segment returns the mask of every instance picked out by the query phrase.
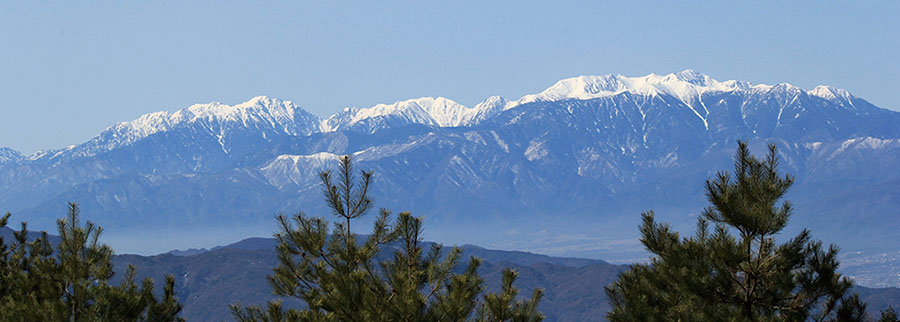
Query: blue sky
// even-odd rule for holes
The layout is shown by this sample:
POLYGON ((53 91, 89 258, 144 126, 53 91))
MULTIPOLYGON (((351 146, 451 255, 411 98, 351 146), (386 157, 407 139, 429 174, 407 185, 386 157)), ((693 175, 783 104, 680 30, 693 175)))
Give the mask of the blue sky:
POLYGON ((714 1, 562 1, 547 3, 524 1, 376 1, 294 2, 130 1, 75 3, 71 1, 0 2, 0 144, 27 153, 81 143, 115 122, 129 120, 148 112, 179 109, 197 103, 216 101, 233 104, 261 94, 293 101, 319 116, 327 116, 347 106, 363 107, 421 96, 444 96, 470 106, 493 94, 513 98, 542 90, 562 78, 580 75, 669 73, 691 68, 721 80, 740 79, 758 83, 789 83, 809 89, 820 83, 845 88, 879 106, 900 111, 900 1, 847 2, 789 1, 718 2, 714 1))

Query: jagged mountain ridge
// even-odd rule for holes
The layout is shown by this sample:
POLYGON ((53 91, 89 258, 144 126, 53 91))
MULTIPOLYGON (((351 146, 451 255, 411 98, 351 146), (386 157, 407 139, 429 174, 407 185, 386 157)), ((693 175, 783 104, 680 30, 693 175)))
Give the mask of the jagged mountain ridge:
POLYGON ((24 157, 20 152, 10 148, 6 147, 2 147, 0 150, 0 164, 7 163, 11 163, 21 161, 24 157))
MULTIPOLYGON (((339 155, 354 154, 360 167, 377 171, 375 198, 379 206, 425 215, 434 239, 573 256, 615 257, 618 248, 639 248, 633 241, 639 211, 655 208, 664 219, 690 224, 703 205, 702 182, 715 171, 728 169, 737 138, 750 140, 757 152, 768 142, 779 143, 786 169, 799 177, 791 197, 798 204, 795 224, 812 227, 846 248, 891 244, 890 229, 900 228, 887 211, 899 205, 895 191, 900 178, 893 170, 900 161, 900 118, 897 113, 881 109, 842 90, 819 86, 809 91, 788 85, 754 85, 738 81, 719 82, 702 74, 688 71, 671 75, 580 77, 559 81, 544 92, 512 101, 494 97, 470 109, 443 98, 427 98, 346 111, 323 121, 292 106, 294 122, 269 122, 275 118, 238 118, 213 132, 209 122, 184 122, 93 154, 68 152, 86 148, 80 146, 0 164, 0 204, 35 221, 56 219, 64 201, 79 200, 85 213, 113 231, 147 227, 163 230, 179 227, 233 226, 235 234, 257 234, 261 231, 242 231, 244 226, 273 227, 273 214, 301 210, 324 215, 316 174, 339 155), (838 231, 847 226, 860 227, 852 231, 838 231)), ((249 106, 289 105, 275 99, 255 98, 249 106)), ((168 245, 172 248, 203 245, 168 245)))
POLYGON ((33 160, 51 158, 66 154, 77 156, 90 156, 135 142, 155 133, 191 126, 201 127, 218 138, 223 149, 227 151, 224 140, 229 131, 239 128, 255 128, 264 134, 271 131, 292 135, 306 135, 316 132, 325 132, 356 128, 372 131, 378 128, 410 124, 419 124, 442 127, 472 126, 501 112, 526 103, 560 101, 572 99, 586 100, 628 93, 650 96, 669 95, 677 98, 704 122, 710 113, 702 99, 704 95, 734 92, 749 94, 767 94, 773 92, 803 93, 808 96, 821 98, 847 109, 856 109, 854 102, 861 100, 845 90, 822 85, 807 91, 789 84, 767 85, 752 85, 748 82, 732 80, 721 82, 689 69, 681 72, 664 75, 651 74, 641 77, 628 77, 620 75, 581 76, 560 80, 543 92, 527 95, 515 101, 510 101, 498 96, 492 96, 472 108, 468 108, 449 99, 441 97, 424 97, 364 108, 347 108, 325 119, 321 119, 289 101, 260 96, 233 106, 220 103, 196 104, 175 112, 158 112, 146 114, 134 120, 119 123, 108 128, 96 137, 82 144, 59 150, 40 151, 27 158, 33 160))

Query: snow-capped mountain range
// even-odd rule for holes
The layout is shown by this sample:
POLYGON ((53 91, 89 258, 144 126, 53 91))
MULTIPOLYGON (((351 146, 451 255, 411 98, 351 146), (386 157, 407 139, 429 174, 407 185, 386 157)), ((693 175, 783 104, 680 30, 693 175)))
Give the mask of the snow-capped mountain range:
MULTIPOLYGON (((375 198, 380 206, 423 214, 427 219, 431 239, 550 253, 616 259, 619 249, 640 248, 634 241, 640 211, 656 208, 664 220, 689 224, 704 205, 702 182, 716 171, 729 169, 736 139, 749 140, 756 152, 769 142, 779 144, 785 170, 799 177, 791 196, 797 206, 796 227, 810 227, 828 235, 847 249, 865 249, 900 243, 894 232, 900 228, 900 170, 900 113, 879 108, 844 90, 821 85, 808 90, 787 84, 764 85, 732 80, 720 81, 688 69, 678 73, 632 77, 618 75, 582 76, 560 80, 544 91, 512 100, 494 96, 470 108, 443 97, 424 97, 364 108, 348 108, 322 120, 289 101, 261 96, 240 104, 200 103, 174 112, 157 112, 111 126, 87 142, 64 149, 43 151, 29 156, 0 147, 0 207, 38 227, 51 227, 65 201, 80 201, 85 214, 115 232, 185 229, 223 229, 239 238, 272 230, 274 213, 300 211, 327 213, 321 203, 317 172, 332 166, 339 155, 352 154, 361 167, 376 170, 375 198), (610 246, 625 240, 626 246, 610 246)), ((161 248, 203 247, 195 244, 171 244, 161 248)))
MULTIPOLYGON (((216 102, 194 105, 175 112, 158 112, 146 114, 134 120, 119 123, 110 127, 86 143, 55 151, 42 151, 29 156, 31 160, 57 156, 63 153, 78 156, 89 156, 112 150, 118 147, 131 144, 156 133, 183 127, 198 126, 217 137, 224 150, 228 131, 236 129, 254 128, 264 135, 270 133, 300 136, 314 133, 353 129, 373 132, 382 128, 413 124, 441 127, 473 126, 501 112, 527 103, 573 100, 588 100, 619 95, 626 93, 648 96, 666 95, 676 98, 708 127, 707 119, 711 113, 702 100, 703 95, 738 92, 747 95, 780 92, 804 93, 808 96, 827 100, 849 109, 855 109, 853 101, 859 99, 845 90, 822 85, 810 90, 804 90, 789 84, 767 85, 731 80, 721 82, 691 70, 663 75, 652 74, 640 77, 628 77, 620 75, 580 76, 561 80, 540 93, 526 95, 513 102, 498 96, 493 96, 470 108, 443 97, 424 97, 364 108, 348 108, 325 119, 321 119, 289 101, 260 96, 232 106, 216 102)), ((7 148, 0 152, 0 163, 7 159, 5 153, 19 154, 7 148)))

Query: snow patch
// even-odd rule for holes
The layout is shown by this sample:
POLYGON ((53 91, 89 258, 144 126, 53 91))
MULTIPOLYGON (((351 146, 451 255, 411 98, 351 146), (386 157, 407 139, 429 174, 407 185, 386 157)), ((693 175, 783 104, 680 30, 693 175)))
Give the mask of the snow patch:
POLYGON ((883 149, 891 147, 900 147, 900 139, 881 139, 870 137, 861 137, 843 141, 840 146, 831 153, 828 158, 829 160, 834 158, 838 155, 849 150, 858 150, 867 149, 871 150, 878 149, 883 149))
POLYGON ((321 152, 309 155, 280 155, 259 169, 262 174, 270 183, 279 188, 283 188, 289 185, 295 185, 305 189, 317 185, 319 172, 324 171, 336 163, 340 156, 329 152, 321 152))
POLYGON ((824 143, 816 141, 818 142, 805 143, 802 145, 806 148, 811 150, 815 150, 819 149, 822 145, 824 143))
POLYGON ((498 146, 502 148, 506 153, 509 153, 509 146, 504 142, 506 141, 502 140, 496 132, 492 130, 491 133, 494 139, 498 146))
POLYGON ((402 144, 390 144, 370 147, 360 151, 355 152, 351 155, 355 157, 357 161, 372 161, 394 156, 413 149, 423 144, 427 144, 437 139, 437 136, 433 135, 433 133, 428 133, 430 134, 402 144))
POLYGON ((893 145, 897 145, 900 139, 881 139, 870 137, 864 137, 866 138, 857 139, 856 143, 856 149, 882 149, 893 145))
POLYGON ((525 157, 530 161, 540 160, 548 155, 548 151, 545 146, 545 141, 538 139, 533 139, 524 153, 525 157))
POLYGON ((475 131, 464 132, 464 136, 468 141, 483 145, 487 144, 483 137, 477 132, 475 131))

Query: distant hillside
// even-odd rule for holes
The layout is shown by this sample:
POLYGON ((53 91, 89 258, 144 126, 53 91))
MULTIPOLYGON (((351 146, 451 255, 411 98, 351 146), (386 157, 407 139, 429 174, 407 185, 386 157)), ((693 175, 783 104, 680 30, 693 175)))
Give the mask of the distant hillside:
MULTIPOLYGON (((231 320, 227 305, 239 302, 245 305, 262 304, 274 297, 265 278, 277 264, 274 250, 275 240, 268 238, 252 238, 194 255, 182 256, 167 254, 152 256, 118 255, 114 258, 115 270, 121 272, 128 264, 137 266, 139 278, 150 277, 157 281, 162 280, 166 273, 176 275, 176 291, 179 298, 185 305, 183 316, 190 321, 210 321, 231 320)), ((529 253, 491 250, 473 246, 465 246, 463 255, 467 260, 471 255, 480 257, 485 260, 478 273, 486 280, 485 286, 490 290, 497 290, 501 282, 501 271, 506 267, 513 267, 519 271, 518 287, 527 295, 536 287, 545 288, 545 294, 540 307, 548 317, 547 321, 600 321, 608 307, 602 287, 613 281, 626 266, 610 264, 599 260, 553 257, 529 253)), ((295 301, 286 301, 290 306, 302 305, 295 301)))
MULTIPOLYGON (((116 273, 112 282, 117 283, 128 265, 136 265, 139 280, 148 277, 161 282, 167 273, 176 276, 176 295, 185 306, 182 316, 191 321, 231 321, 228 305, 239 302, 244 305, 259 305, 276 298, 272 293, 266 278, 277 264, 274 249, 276 242, 273 238, 250 238, 232 244, 211 249, 194 249, 151 256, 129 255, 116 255, 113 260, 116 273)), ((486 280, 485 287, 494 292, 500 285, 502 268, 512 267, 520 271, 516 286, 528 295, 535 287, 546 290, 540 308, 547 316, 546 321, 604 321, 603 317, 609 308, 603 287, 613 282, 621 272, 627 269, 627 265, 613 265, 600 260, 555 257, 524 252, 493 250, 465 244, 463 254, 466 259, 470 256, 476 256, 485 260, 478 273, 486 280)), ((900 307, 900 288, 876 288, 856 287, 854 291, 860 293, 864 301, 869 304, 869 312, 873 313, 889 306, 900 307)), ((13 230, 0 227, 0 234, 7 243, 12 239, 13 230)), ((298 307, 304 305, 297 300, 284 299, 287 306, 298 307)), ((41 233, 29 232, 30 239, 37 238, 41 233)), ((58 236, 49 235, 52 243, 58 243, 58 236)))
MULTIPOLYGON (((18 224, 8 223, 6 227, 0 227, 0 236, 7 245, 15 241, 15 233, 21 228, 18 224), (15 227, 15 230, 11 228, 9 227, 15 227)), ((42 233, 37 231, 28 231, 26 235, 27 240, 31 241, 42 236, 42 233)), ((52 246, 53 245, 57 245, 60 239, 57 235, 47 234, 52 246)))
MULTIPOLYGON (((114 258, 115 269, 121 273, 128 264, 137 265, 139 278, 150 277, 160 281, 166 273, 176 275, 176 295, 186 305, 182 315, 190 321, 209 321, 232 320, 226 306, 238 302, 244 305, 263 304, 274 297, 265 278, 277 264, 274 251, 275 240, 270 238, 251 238, 230 245, 188 256, 165 254, 153 256, 119 255, 114 258)), ((528 295, 534 287, 543 288, 545 292, 540 308, 547 316, 547 322, 586 321, 603 321, 609 306, 603 288, 614 281, 628 266, 610 264, 602 261, 576 258, 561 258, 522 252, 491 250, 475 246, 464 246, 464 258, 473 255, 483 258, 484 262, 479 271, 488 290, 495 290, 500 286, 502 268, 512 267, 520 271, 516 286, 528 295)), ((900 308, 900 288, 874 289, 860 287, 856 289, 869 304, 870 313, 890 305, 900 308)), ((297 307, 303 304, 289 299, 285 305, 297 307)))

